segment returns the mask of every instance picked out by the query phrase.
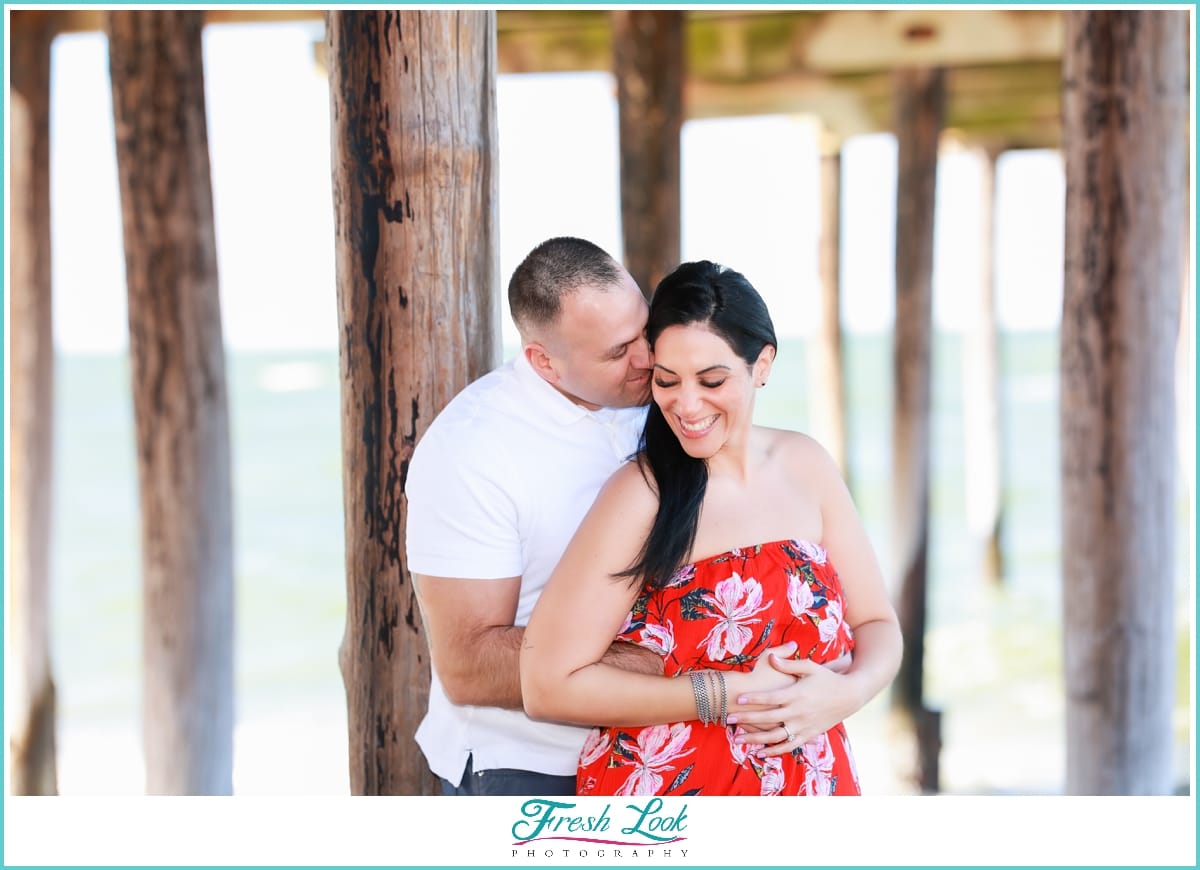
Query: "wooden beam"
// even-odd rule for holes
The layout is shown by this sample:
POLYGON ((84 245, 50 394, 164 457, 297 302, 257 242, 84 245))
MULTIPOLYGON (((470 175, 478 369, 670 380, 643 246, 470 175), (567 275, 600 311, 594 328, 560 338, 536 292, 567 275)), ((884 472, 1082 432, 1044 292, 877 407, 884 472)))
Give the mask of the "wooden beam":
POLYGON ((1055 10, 1019 9, 910 9, 870 10, 851 9, 809 14, 822 16, 805 41, 800 59, 807 68, 829 73, 876 71, 894 68, 996 64, 1020 64, 1057 59, 1062 54, 1062 14, 1055 10))
MULTIPOLYGON (((687 12, 687 62, 692 73, 705 80, 730 82, 768 79, 801 70, 832 76, 886 71, 897 67, 1023 64, 1060 58, 1062 47, 1062 16, 1057 10, 972 9, 968 10, 892 9, 888 10, 691 10, 687 12)), ((508 10, 498 13, 499 58, 503 72, 558 72, 608 69, 612 36, 602 10, 508 10)))
POLYGON ((1189 111, 1187 13, 1178 11, 1080 11, 1067 12, 1067 52, 1064 58, 1066 213, 1064 307, 1061 331, 1061 415, 1064 618, 1068 793, 1075 794, 1170 794, 1174 787, 1172 716, 1175 674, 1174 575, 1177 477, 1174 360, 1179 321, 1182 260, 1178 235, 1186 220, 1187 127, 1189 111))
POLYGON ((683 118, 683 12, 671 10, 618 10, 611 12, 614 36, 614 64, 618 98, 621 216, 625 266, 648 299, 662 277, 679 264, 681 244, 680 136, 683 118))
POLYGON ((193 11, 113 11, 108 20, 115 135, 124 238, 142 533, 143 613, 143 734, 148 794, 231 794, 232 788, 234 704, 233 653, 234 617, 231 451, 202 65, 202 15, 193 11))
POLYGON ((427 707, 430 675, 427 643, 405 557, 405 477, 415 443, 453 395, 499 362, 494 11, 334 11, 327 18, 332 118, 332 159, 342 407, 343 482, 346 546, 347 622, 339 656, 348 702, 350 782, 353 794, 435 794, 441 792, 413 738, 427 707))
MULTIPOLYGON (((1059 58, 1061 54, 1061 13, 1054 10, 893 10, 758 11, 692 10, 687 13, 686 44, 685 118, 788 113, 813 114, 841 137, 891 130, 893 111, 890 71, 897 66, 948 66, 945 126, 958 129, 965 137, 996 141, 1006 147, 1056 147, 1059 136, 1059 58)), ((609 71, 613 38, 600 11, 508 11, 498 14, 500 72, 609 71)))
POLYGON ((938 791, 938 714, 924 706, 924 646, 926 629, 930 503, 932 291, 933 249, 938 149, 944 99, 944 70, 921 69, 896 71, 897 190, 895 248, 895 320, 892 478, 893 482, 893 559, 899 592, 897 609, 904 641, 903 660, 893 688, 893 707, 914 741, 911 776, 925 794, 938 791))
MULTIPOLYGON (((232 24, 261 23, 268 24, 302 20, 322 21, 324 13, 322 9, 298 7, 278 9, 233 8, 194 10, 203 16, 203 24, 232 24)), ((56 25, 58 33, 104 31, 106 15, 104 8, 80 7, 61 10, 57 17, 56 25)), ((145 13, 155 10, 140 10, 145 13)))
POLYGON ((9 631, 12 666, 10 700, 11 793, 15 795, 47 795, 57 793, 55 746, 55 693, 50 660, 50 612, 51 494, 53 490, 54 362, 51 310, 50 128, 50 47, 53 35, 52 16, 13 10, 10 20, 11 76, 9 91, 10 121, 10 343, 9 348, 10 398, 10 585, 9 631))
POLYGON ((845 384, 842 347, 840 267, 841 177, 841 139, 821 130, 819 156, 820 235, 819 239, 820 319, 817 330, 808 343, 810 364, 809 395, 811 399, 810 424, 815 437, 830 453, 846 478, 850 475, 847 451, 845 384))
POLYGON ((995 295, 995 189, 997 154, 985 148, 977 148, 981 173, 979 205, 981 223, 979 285, 973 299, 975 311, 973 321, 962 342, 964 478, 967 525, 983 576, 994 585, 1003 580, 1001 534, 1003 499, 1003 458, 1000 353, 1000 341, 995 295))
MULTIPOLYGON (((842 137, 891 130, 890 70, 902 66, 944 66, 948 68, 946 127, 959 129, 963 136, 1004 148, 1057 147, 1059 139, 1058 71, 1062 48, 1062 12, 1036 9, 718 10, 693 9, 685 12, 685 118, 810 113, 842 137)), ((612 71, 613 33, 605 10, 508 10, 497 12, 498 73, 612 71)), ((278 10, 229 8, 205 11, 205 23, 217 24, 318 19, 321 11, 303 8, 278 10)), ((61 11, 64 30, 100 29, 102 11, 80 7, 61 11)))

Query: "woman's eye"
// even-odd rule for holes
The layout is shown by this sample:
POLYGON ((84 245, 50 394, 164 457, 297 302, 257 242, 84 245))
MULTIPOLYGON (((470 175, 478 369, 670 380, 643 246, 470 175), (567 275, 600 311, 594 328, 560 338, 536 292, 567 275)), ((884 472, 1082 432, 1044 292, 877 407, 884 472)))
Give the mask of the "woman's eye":
POLYGON ((712 382, 702 381, 700 382, 703 387, 713 389, 721 386, 726 381, 722 380, 720 381, 712 382))
POLYGON ((676 386, 678 382, 668 382, 655 378, 655 385, 661 388, 670 388, 676 386))

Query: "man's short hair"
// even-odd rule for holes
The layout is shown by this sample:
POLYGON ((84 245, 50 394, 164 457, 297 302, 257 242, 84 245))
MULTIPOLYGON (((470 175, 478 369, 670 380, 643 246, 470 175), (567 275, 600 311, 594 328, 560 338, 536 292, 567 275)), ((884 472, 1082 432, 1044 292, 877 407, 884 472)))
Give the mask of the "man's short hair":
POLYGON ((589 241, 571 237, 558 237, 547 240, 534 248, 514 271, 509 283, 508 292, 511 316, 521 332, 556 322, 561 312, 563 297, 582 287, 608 287, 617 284, 621 277, 621 267, 607 252, 589 241))

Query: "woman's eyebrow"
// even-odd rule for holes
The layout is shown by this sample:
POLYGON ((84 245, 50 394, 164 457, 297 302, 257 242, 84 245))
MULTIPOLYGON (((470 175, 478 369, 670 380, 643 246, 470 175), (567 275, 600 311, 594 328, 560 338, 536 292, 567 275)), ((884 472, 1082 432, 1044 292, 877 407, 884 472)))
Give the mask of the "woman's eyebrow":
MULTIPOLYGON (((696 375, 703 375, 716 370, 731 371, 729 366, 722 364, 715 364, 697 372, 696 375)), ((655 362, 654 367, 660 369, 672 375, 678 376, 677 373, 668 368, 660 363, 655 362)))

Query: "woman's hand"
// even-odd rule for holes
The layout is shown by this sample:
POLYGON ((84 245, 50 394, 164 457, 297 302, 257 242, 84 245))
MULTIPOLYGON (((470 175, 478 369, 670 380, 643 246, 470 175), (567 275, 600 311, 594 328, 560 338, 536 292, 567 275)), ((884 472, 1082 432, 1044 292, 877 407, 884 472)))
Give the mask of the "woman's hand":
POLYGON ((731 713, 740 713, 756 706, 751 702, 738 702, 737 698, 751 694, 771 693, 775 691, 784 690, 795 685, 798 680, 774 663, 795 654, 796 648, 795 642, 789 642, 780 646, 769 648, 759 655, 754 667, 751 671, 729 671, 725 672, 729 695, 729 709, 731 713))
POLYGON ((727 718, 728 724, 739 724, 747 733, 738 735, 735 742, 749 744, 766 744, 759 753, 763 757, 787 754, 839 723, 863 706, 857 680, 837 673, 831 668, 805 659, 797 660, 774 656, 769 658, 772 668, 796 678, 790 686, 777 689, 742 691, 736 700, 740 710, 727 718))
MULTIPOLYGON (((773 731, 780 735, 778 742, 785 742, 788 738, 779 726, 779 722, 770 722, 761 725, 742 721, 743 731, 754 733, 758 736, 754 742, 765 743, 764 732, 773 731)), ((832 661, 824 663, 825 667, 838 674, 844 674, 848 672, 853 662, 852 652, 844 652, 840 657, 832 661)), ((799 680, 793 680, 791 687, 799 686, 799 680)), ((784 723, 791 729, 794 723, 784 723)))

